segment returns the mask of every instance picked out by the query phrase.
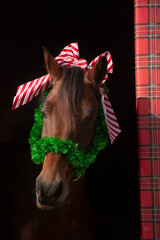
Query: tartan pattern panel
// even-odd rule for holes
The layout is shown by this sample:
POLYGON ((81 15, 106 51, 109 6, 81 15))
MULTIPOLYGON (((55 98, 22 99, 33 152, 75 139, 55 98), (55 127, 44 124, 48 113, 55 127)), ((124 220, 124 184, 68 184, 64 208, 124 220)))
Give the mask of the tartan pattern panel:
POLYGON ((135 65, 136 87, 136 104, 137 112, 138 134, 139 167, 140 202, 141 232, 141 240, 160 240, 160 0, 135 0, 135 65))

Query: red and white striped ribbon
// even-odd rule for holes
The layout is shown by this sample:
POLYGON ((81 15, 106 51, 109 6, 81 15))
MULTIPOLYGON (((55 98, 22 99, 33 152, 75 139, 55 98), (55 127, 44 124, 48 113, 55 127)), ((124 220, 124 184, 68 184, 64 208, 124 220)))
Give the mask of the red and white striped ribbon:
POLYGON ((102 82, 103 83, 107 80, 108 76, 108 73, 112 74, 113 72, 113 62, 111 56, 111 55, 108 51, 106 52, 105 52, 96 57, 93 61, 92 59, 92 62, 88 65, 88 69, 89 69, 93 68, 97 61, 99 61, 102 56, 105 56, 107 60, 107 69, 105 77, 102 82))
MULTIPOLYGON (((100 87, 100 92, 102 96, 101 99, 102 104, 106 121, 111 142, 112 143, 121 131, 117 120, 110 102, 102 86, 105 81, 106 81, 108 77, 108 73, 113 73, 113 64, 111 56, 109 52, 105 52, 100 55, 93 60, 89 65, 87 65, 87 61, 79 57, 78 43, 72 43, 65 47, 57 57, 55 58, 58 63, 63 67, 68 66, 78 66, 85 70, 92 69, 98 60, 103 56, 105 56, 107 60, 107 68, 105 78, 104 78, 100 87)), ((26 83, 19 86, 17 90, 16 96, 14 97, 13 104, 12 108, 13 110, 29 102, 30 101, 35 97, 44 91, 49 88, 50 84, 50 75, 48 74, 43 76, 32 81, 26 83)))
POLYGON ((55 58, 56 60, 62 67, 67 66, 78 66, 85 70, 86 68, 87 70, 87 61, 79 57, 79 53, 78 44, 77 42, 75 43, 70 44, 63 49, 59 55, 55 58))
POLYGON ((47 89, 48 89, 49 85, 50 85, 49 78, 50 75, 48 74, 34 80, 21 85, 17 88, 17 92, 15 97, 14 97, 12 109, 13 110, 29 102, 35 97, 47 89))
POLYGON ((121 131, 117 120, 112 107, 107 95, 102 86, 101 84, 100 88, 101 96, 101 101, 103 108, 104 114, 107 124, 108 131, 110 138, 112 144, 113 142, 117 136, 118 136, 121 131))
POLYGON ((105 56, 107 60, 107 69, 105 77, 103 80, 99 90, 100 90, 101 96, 101 101, 103 108, 104 114, 107 124, 108 131, 110 138, 112 144, 113 142, 117 136, 118 136, 121 131, 117 120, 110 102, 106 93, 103 88, 104 81, 105 82, 108 78, 108 73, 112 74, 113 72, 113 62, 111 56, 111 54, 107 51, 98 56, 89 64, 88 69, 92 69, 96 63, 102 56, 105 56))

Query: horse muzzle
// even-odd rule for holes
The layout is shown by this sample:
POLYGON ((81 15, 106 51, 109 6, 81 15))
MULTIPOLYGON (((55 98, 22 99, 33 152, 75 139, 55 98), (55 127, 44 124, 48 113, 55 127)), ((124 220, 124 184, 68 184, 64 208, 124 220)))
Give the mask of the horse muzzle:
POLYGON ((37 207, 41 209, 46 210, 58 207, 58 206, 61 202, 60 198, 61 199, 63 195, 63 182, 61 181, 56 181, 56 180, 51 183, 52 184, 46 185, 44 182, 41 176, 38 176, 36 180, 36 190, 37 204, 36 202, 37 207))

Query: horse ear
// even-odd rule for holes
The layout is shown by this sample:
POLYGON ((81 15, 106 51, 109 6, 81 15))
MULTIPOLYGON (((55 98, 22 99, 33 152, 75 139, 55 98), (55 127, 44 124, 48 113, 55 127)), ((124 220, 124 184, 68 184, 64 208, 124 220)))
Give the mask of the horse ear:
POLYGON ((95 87, 99 87, 99 86, 104 78, 106 73, 107 63, 106 57, 103 56, 96 64, 94 67, 87 72, 87 78, 90 79, 88 80, 92 82, 95 87))
POLYGON ((50 53, 47 48, 46 49, 43 45, 44 56, 46 67, 46 68, 48 72, 51 76, 51 79, 58 80, 60 78, 61 74, 61 70, 60 66, 55 59, 50 53))

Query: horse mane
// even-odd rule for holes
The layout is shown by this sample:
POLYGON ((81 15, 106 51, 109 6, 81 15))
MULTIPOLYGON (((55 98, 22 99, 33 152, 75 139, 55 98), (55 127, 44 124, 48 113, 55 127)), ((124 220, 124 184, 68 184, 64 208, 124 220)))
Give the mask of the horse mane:
POLYGON ((70 127, 73 132, 76 128, 77 123, 78 119, 78 113, 80 110, 79 108, 82 94, 84 83, 84 71, 82 68, 78 67, 66 67, 64 68, 63 69, 63 81, 60 89, 58 102, 59 102, 61 106, 60 105, 61 110, 63 107, 63 113, 66 120, 66 121, 70 122, 70 127))

